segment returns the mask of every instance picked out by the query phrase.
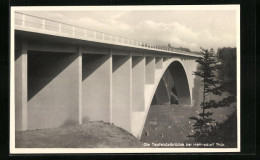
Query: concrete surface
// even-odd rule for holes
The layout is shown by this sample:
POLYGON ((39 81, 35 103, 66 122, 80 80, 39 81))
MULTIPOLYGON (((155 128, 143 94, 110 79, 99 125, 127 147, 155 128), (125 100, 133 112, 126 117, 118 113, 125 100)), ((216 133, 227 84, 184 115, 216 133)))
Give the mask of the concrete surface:
POLYGON ((113 93, 112 100, 112 122, 117 126, 121 127, 130 132, 131 131, 130 126, 131 122, 130 116, 131 112, 130 103, 131 99, 130 98, 130 82, 131 84, 130 77, 130 73, 131 67, 130 62, 131 64, 130 57, 128 56, 123 56, 115 55, 117 56, 113 56, 113 77, 112 75, 113 82, 112 95, 113 93))
POLYGON ((83 68, 82 73, 83 71, 82 78, 82 112, 83 122, 86 121, 93 121, 102 120, 109 123, 110 111, 110 74, 110 70, 109 55, 107 54, 83 54, 83 68))
POLYGON ((133 56, 132 61, 132 111, 144 111, 145 107, 144 86, 145 88, 145 58, 142 56, 133 56))
POLYGON ((78 55, 75 53, 61 53, 39 52, 31 51, 28 55, 28 130, 46 128, 51 128, 69 125, 72 124, 78 124, 78 109, 79 85, 78 81, 79 76, 78 71, 79 66, 78 59, 78 55))
POLYGON ((146 67, 145 71, 146 79, 146 84, 153 84, 155 80, 155 58, 153 57, 147 56, 146 59, 146 67))
POLYGON ((23 131, 28 129, 28 125, 27 112, 28 108, 27 99, 27 91, 28 93, 27 86, 27 63, 28 59, 27 52, 27 45, 24 41, 24 43, 20 43, 20 45, 17 45, 17 47, 15 51, 15 130, 21 130, 23 131))

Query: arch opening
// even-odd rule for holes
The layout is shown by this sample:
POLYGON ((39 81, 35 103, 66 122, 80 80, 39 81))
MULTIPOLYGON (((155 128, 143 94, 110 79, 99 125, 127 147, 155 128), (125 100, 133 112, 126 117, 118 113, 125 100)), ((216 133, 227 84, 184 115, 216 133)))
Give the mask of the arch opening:
POLYGON ((191 105, 191 98, 190 94, 188 81, 186 73, 181 63, 177 61, 173 61, 167 68, 163 74, 159 82, 153 97, 152 102, 148 111, 143 129, 141 136, 141 141, 146 142, 165 142, 163 141, 176 138, 175 134, 179 133, 172 133, 175 129, 173 124, 175 120, 172 116, 177 113, 175 107, 181 107, 185 105, 191 105), (165 136, 159 136, 163 134, 165 136))
POLYGON ((152 105, 156 104, 159 105, 168 104, 172 104, 189 105, 191 102, 191 97, 190 95, 188 82, 184 68, 183 68, 181 63, 175 61, 166 69, 157 87, 151 103, 152 105))
POLYGON ((172 77, 173 82, 174 82, 171 88, 171 94, 177 96, 178 100, 178 104, 185 105, 190 105, 191 103, 191 96, 190 94, 188 81, 186 73, 181 63, 176 61, 175 60, 168 68, 168 69, 172 77))

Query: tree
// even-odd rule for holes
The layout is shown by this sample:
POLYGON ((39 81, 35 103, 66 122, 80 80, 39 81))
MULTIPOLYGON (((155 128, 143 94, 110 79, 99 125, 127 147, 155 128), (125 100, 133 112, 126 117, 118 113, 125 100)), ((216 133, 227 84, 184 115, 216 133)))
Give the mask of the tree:
MULTIPOLYGON (((223 48, 219 48, 217 54, 221 62, 221 66, 219 74, 219 78, 222 82, 222 85, 223 89, 230 95, 226 98, 230 100, 227 102, 231 103, 236 101, 236 94, 237 90, 236 89, 237 82, 236 75, 237 77, 236 68, 236 48, 224 47, 223 48)), ((228 105, 230 104, 225 104, 228 105)))
POLYGON ((195 130, 195 134, 192 136, 204 137, 202 136, 207 136, 215 129, 213 124, 212 126, 212 121, 215 121, 210 116, 214 113, 207 111, 207 110, 211 108, 217 108, 220 104, 214 100, 208 98, 210 94, 212 94, 220 96, 223 92, 223 90, 220 82, 217 78, 216 74, 220 67, 220 63, 214 53, 214 50, 212 49, 209 50, 201 48, 202 52, 202 58, 197 59, 196 62, 200 64, 199 65, 198 71, 194 72, 194 75, 198 76, 202 78, 203 88, 203 99, 201 104, 200 105, 202 109, 202 112, 198 114, 199 118, 197 117, 191 117, 190 119, 194 120, 196 121, 194 125, 193 126, 195 130))

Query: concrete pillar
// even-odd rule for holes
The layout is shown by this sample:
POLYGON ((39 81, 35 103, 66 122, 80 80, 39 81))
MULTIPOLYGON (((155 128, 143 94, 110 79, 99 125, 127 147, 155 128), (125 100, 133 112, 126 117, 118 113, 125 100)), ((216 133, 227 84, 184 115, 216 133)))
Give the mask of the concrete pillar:
POLYGON ((112 104, 113 100, 112 102, 113 92, 113 73, 112 75, 113 69, 113 59, 112 52, 110 49, 109 54, 109 77, 110 85, 109 89, 110 93, 110 101, 109 105, 110 109, 109 114, 110 112, 110 118, 109 122, 112 123, 113 123, 113 102, 112 104))
POLYGON ((168 60, 170 58, 166 57, 163 57, 163 62, 168 60))
POLYGON ((140 133, 141 127, 140 118, 141 120, 143 116, 144 118, 145 110, 145 66, 145 57, 141 56, 133 56, 132 59, 132 103, 131 122, 131 133, 135 136, 139 138, 140 138, 140 133))
POLYGON ((189 59, 187 61, 188 74, 187 72, 188 75, 187 75, 189 78, 189 89, 190 93, 191 105, 193 105, 192 101, 193 99, 192 95, 193 96, 192 94, 193 84, 192 70, 191 66, 192 67, 190 62, 192 61, 189 59))
POLYGON ((190 105, 193 105, 192 98, 192 92, 193 84, 192 69, 190 63, 190 59, 184 59, 184 67, 188 82, 189 86, 190 98, 190 105))
POLYGON ((191 103, 192 101, 191 105, 194 106, 195 101, 194 96, 195 96, 193 91, 194 89, 195 79, 195 75, 193 75, 193 72, 197 70, 196 69, 195 62, 196 64, 195 60, 191 59, 190 60, 190 72, 191 76, 190 74, 191 78, 191 85, 190 83, 191 89, 191 103))
POLYGON ((112 90, 113 94, 112 99, 112 110, 113 118, 112 116, 113 123, 117 126, 121 127, 126 130, 130 132, 131 130, 131 97, 130 93, 131 73, 130 75, 131 69, 131 61, 129 56, 119 55, 113 55, 113 82, 112 86, 113 86, 112 90))
POLYGON ((27 92, 27 65, 28 57, 27 48, 27 44, 24 40, 19 48, 15 48, 15 130, 20 130, 22 131, 27 130, 28 126, 28 119, 27 92))
POLYGON ((79 76, 78 80, 79 88, 78 86, 79 92, 79 96, 78 101, 79 107, 78 105, 79 111, 79 124, 82 124, 82 51, 81 47, 78 47, 78 64, 79 62, 78 68, 78 72, 79 76))
POLYGON ((162 69, 163 67, 163 58, 161 57, 155 57, 155 68, 158 69, 162 69))
POLYGON ((54 128, 74 124, 79 124, 79 86, 80 76, 79 69, 80 61, 79 54, 75 53, 46 52, 41 52, 31 51, 28 55, 28 129, 54 128))
POLYGON ((168 57, 164 57, 162 58, 163 66, 164 67, 167 65, 168 57))
POLYGON ((133 56, 132 59, 132 111, 144 111, 145 107, 144 90, 145 92, 145 58, 141 56, 133 56))
POLYGON ((130 126, 128 131, 131 132, 132 130, 132 124, 133 126, 132 121, 133 111, 132 113, 133 109, 133 69, 132 71, 133 63, 133 57, 131 52, 130 54, 129 60, 130 62, 129 61, 130 65, 129 67, 130 73, 130 111, 129 109, 130 115, 130 126))
POLYGON ((111 63, 110 56, 109 54, 83 54, 82 62, 83 67, 82 80, 82 94, 83 92, 82 101, 82 111, 83 123, 89 121, 98 121, 102 120, 106 122, 110 122, 110 95, 111 97, 110 89, 111 79, 110 74, 111 70, 110 67, 111 63))
POLYGON ((145 77, 146 81, 146 84, 153 84, 155 80, 155 59, 156 58, 152 57, 147 56, 146 59, 146 67, 145 71, 146 79, 145 77))

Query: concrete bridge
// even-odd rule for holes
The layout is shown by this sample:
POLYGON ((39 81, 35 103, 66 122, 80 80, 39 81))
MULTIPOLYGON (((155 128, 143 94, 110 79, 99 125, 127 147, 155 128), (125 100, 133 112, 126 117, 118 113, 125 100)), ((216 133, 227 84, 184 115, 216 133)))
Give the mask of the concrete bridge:
POLYGON ((128 131, 138 138, 140 138, 151 103, 154 96, 161 103, 170 103, 172 91, 173 87, 179 103, 188 105, 192 105, 194 101, 193 99, 194 75, 191 73, 196 70, 196 60, 200 55, 195 54, 171 48, 161 47, 148 43, 95 31, 80 27, 22 13, 16 12, 15 17, 15 130, 28 130, 58 127, 71 124, 81 124, 87 121, 102 121, 114 124, 128 131), (170 78, 170 82, 166 80, 170 78))

